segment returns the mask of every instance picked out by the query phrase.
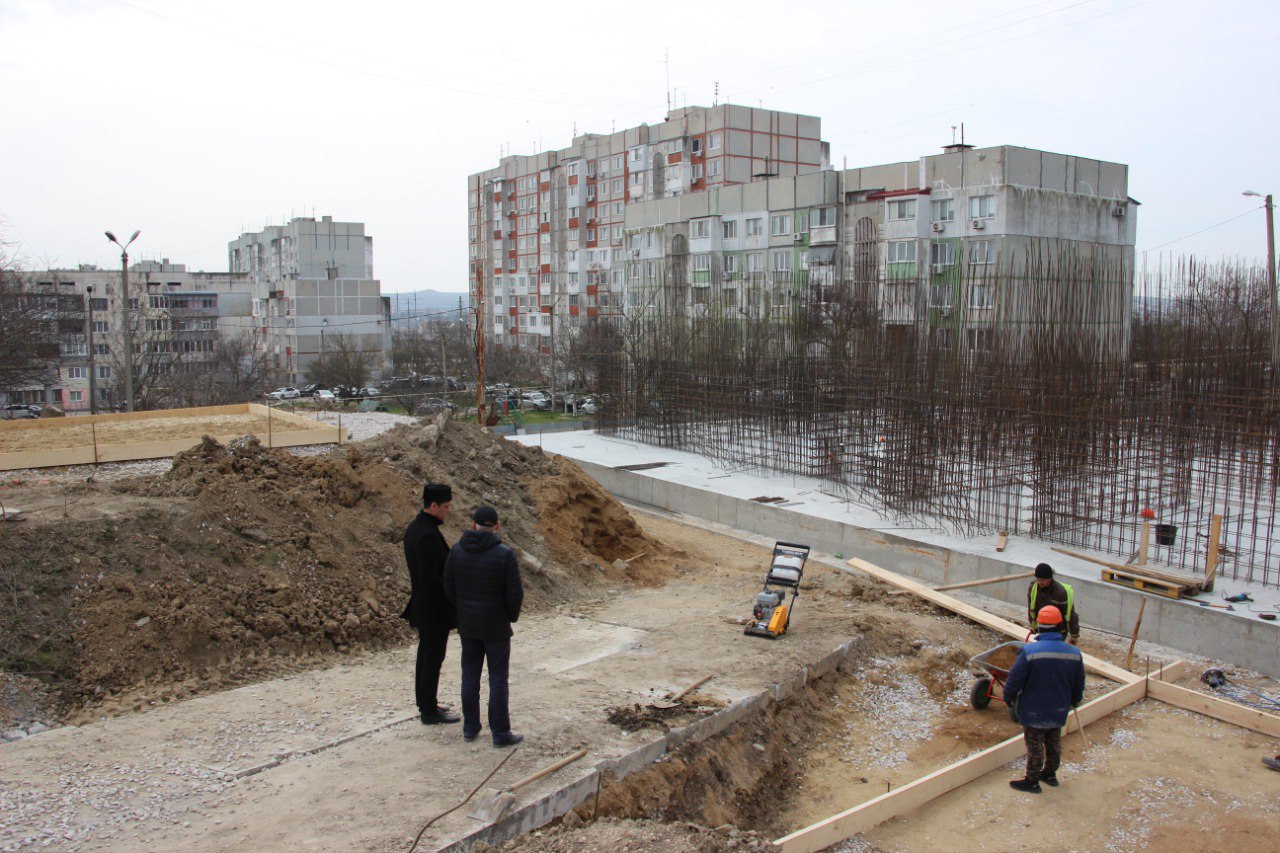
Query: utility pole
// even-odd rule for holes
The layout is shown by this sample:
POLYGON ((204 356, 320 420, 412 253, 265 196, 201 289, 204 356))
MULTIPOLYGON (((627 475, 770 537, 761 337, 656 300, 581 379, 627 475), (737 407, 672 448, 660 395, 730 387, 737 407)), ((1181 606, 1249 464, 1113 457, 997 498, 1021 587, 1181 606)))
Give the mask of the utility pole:
POLYGON ((134 409, 133 385, 134 381, 134 360, 133 339, 129 304, 128 247, 140 234, 140 230, 136 230, 126 243, 121 244, 111 231, 105 231, 107 239, 121 248, 122 278, 121 316, 123 321, 124 348, 126 411, 132 413, 134 409))
POLYGON ((93 298, 93 285, 86 285, 86 298, 88 321, 88 357, 90 388, 90 407, 91 415, 97 415, 97 399, 94 333, 93 298))
MULTIPOLYGON (((1280 297, 1277 292, 1277 282, 1273 194, 1266 194, 1264 200, 1267 234, 1267 266, 1270 301, 1270 327, 1271 361, 1273 376, 1280 370, 1280 297)), ((1260 197, 1262 194, 1252 191, 1245 191, 1244 196, 1260 197)))

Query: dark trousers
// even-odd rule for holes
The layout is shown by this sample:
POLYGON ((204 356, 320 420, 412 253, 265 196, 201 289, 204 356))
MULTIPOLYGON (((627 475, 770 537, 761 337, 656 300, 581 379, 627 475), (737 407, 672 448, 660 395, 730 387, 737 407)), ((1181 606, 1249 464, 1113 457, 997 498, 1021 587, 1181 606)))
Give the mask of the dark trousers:
POLYGON ((1026 779, 1033 781, 1038 781, 1047 776, 1055 776, 1061 759, 1060 740, 1061 729, 1057 728, 1048 729, 1024 728, 1024 739, 1027 748, 1026 779))
POLYGON ((480 732, 479 705, 480 681, 482 668, 487 660, 489 681, 488 722, 492 736, 502 736, 510 733, 508 674, 510 659, 510 640, 485 641, 460 636, 462 647, 461 701, 463 720, 463 732, 465 736, 475 736, 480 732))
POLYGON ((438 689, 440 672, 446 653, 449 629, 426 628, 418 627, 419 643, 417 653, 415 673, 415 693, 416 703, 420 713, 433 713, 438 706, 438 689))

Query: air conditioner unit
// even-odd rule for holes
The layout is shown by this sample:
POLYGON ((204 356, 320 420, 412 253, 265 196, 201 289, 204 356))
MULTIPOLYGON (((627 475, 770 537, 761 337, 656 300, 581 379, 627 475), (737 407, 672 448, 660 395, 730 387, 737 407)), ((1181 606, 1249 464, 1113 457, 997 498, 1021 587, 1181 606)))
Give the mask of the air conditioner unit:
POLYGON ((631 256, 637 258, 640 256, 640 250, 638 249, 633 249, 631 252, 631 256))
POLYGON ((945 223, 941 222, 933 222, 932 225, 932 230, 935 232, 940 233, 945 230, 945 223))
POLYGON ((794 242, 802 242, 804 234, 799 233, 795 233, 793 237, 794 242))
POLYGON ((1126 206, 1122 205, 1117 205, 1113 207, 1111 212, 1114 217, 1122 218, 1126 216, 1127 212, 1126 206))
POLYGON ((975 230, 981 230, 985 228, 985 221, 981 219, 974 219, 971 223, 971 228, 975 230))

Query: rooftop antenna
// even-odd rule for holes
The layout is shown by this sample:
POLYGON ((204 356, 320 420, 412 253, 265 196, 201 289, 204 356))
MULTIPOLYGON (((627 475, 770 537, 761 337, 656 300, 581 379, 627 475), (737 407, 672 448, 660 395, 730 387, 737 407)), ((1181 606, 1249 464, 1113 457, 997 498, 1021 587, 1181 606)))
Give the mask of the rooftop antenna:
POLYGON ((960 141, 961 145, 965 145, 965 133, 964 124, 963 121, 960 125, 960 141))
POLYGON ((957 126, 953 125, 951 126, 952 136, 952 145, 956 144, 956 134, 957 126))
POLYGON ((670 75, 669 48, 664 48, 664 60, 666 72, 666 90, 667 112, 670 113, 671 109, 671 92, 670 75))
POLYGON ((718 106, 719 90, 719 82, 715 81, 714 87, 713 102, 713 107, 718 106))

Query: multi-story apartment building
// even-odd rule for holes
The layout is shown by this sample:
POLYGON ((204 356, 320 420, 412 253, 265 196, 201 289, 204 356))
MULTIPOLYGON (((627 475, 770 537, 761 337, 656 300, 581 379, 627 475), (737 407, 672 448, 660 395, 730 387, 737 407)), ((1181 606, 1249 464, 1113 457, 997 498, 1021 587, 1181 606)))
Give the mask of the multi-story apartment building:
POLYGON ((789 178, 820 172, 828 167, 829 148, 820 138, 820 120, 816 117, 731 105, 674 109, 661 124, 640 126, 608 134, 582 134, 565 149, 503 158, 498 167, 468 177, 470 288, 473 305, 481 305, 487 340, 498 346, 546 349, 557 319, 572 323, 587 317, 619 315, 625 293, 627 265, 637 258, 625 235, 630 206, 776 178, 789 178))
MULTIPOLYGON (((135 353, 134 374, 142 379, 160 373, 203 373, 209 370, 219 339, 250 332, 250 295, 246 276, 227 273, 188 272, 185 266, 164 260, 135 262, 129 269, 129 313, 135 353)), ((98 408, 104 411, 124 402, 122 386, 125 347, 122 275, 120 269, 104 270, 88 264, 74 269, 41 270, 27 276, 34 293, 56 297, 61 354, 57 368, 43 386, 10 391, 8 402, 56 404, 68 412, 91 411, 91 393, 96 390, 98 408)))
POLYGON ((674 314, 724 310, 738 317, 759 317, 802 298, 824 304, 835 284, 874 305, 888 333, 924 334, 938 346, 988 347, 997 328, 1004 333, 1003 345, 1026 347, 1018 335, 1069 333, 1101 353, 1119 354, 1125 351, 1129 325, 1137 203, 1127 196, 1126 165, 1010 146, 977 149, 961 144, 914 161, 772 179, 677 197, 644 200, 627 208, 624 223, 624 311, 639 315, 658 308, 674 314))
POLYGON ((298 385, 304 381, 307 368, 321 356, 326 333, 332 347, 335 335, 342 335, 367 357, 373 376, 382 376, 391 367, 391 314, 389 298, 381 295, 380 282, 373 278, 372 238, 365 235, 363 223, 336 222, 326 215, 320 220, 301 216, 284 225, 246 233, 228 244, 230 272, 245 275, 250 283, 254 332, 259 351, 268 354, 280 384, 298 385))

